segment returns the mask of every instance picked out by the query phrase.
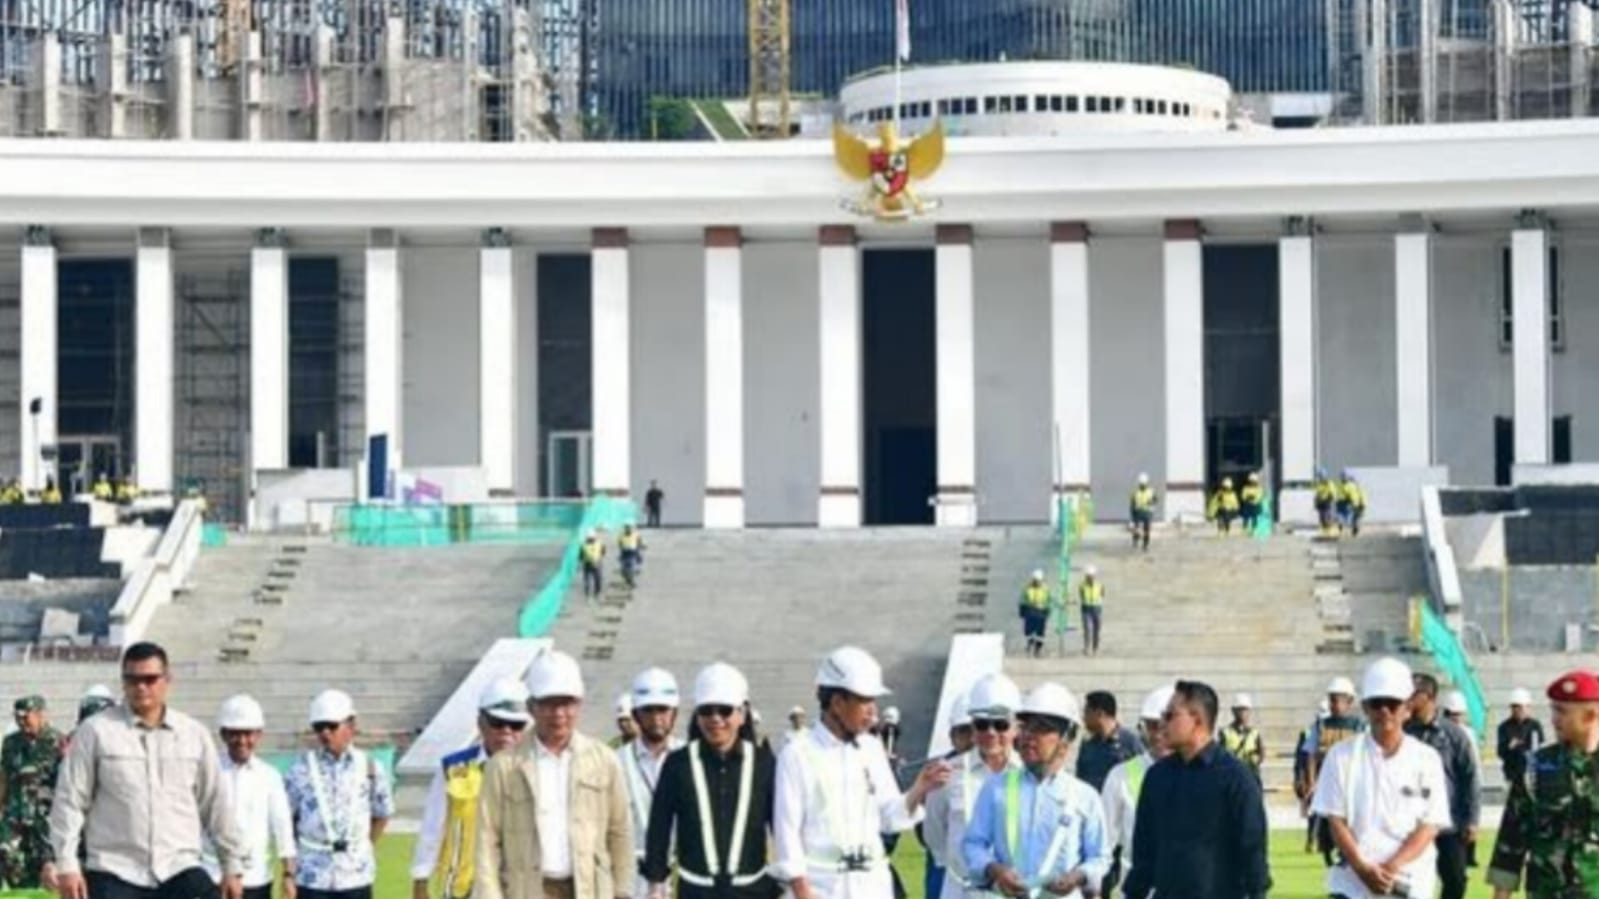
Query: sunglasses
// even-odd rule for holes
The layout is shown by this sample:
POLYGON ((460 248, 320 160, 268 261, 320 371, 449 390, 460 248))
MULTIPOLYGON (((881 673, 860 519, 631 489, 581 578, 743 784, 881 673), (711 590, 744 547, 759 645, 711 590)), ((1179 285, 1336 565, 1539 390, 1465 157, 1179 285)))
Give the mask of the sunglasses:
POLYGON ((1400 700, 1388 698, 1366 700, 1364 704, 1368 709, 1382 711, 1388 713, 1392 713, 1397 712, 1404 703, 1400 700))
POLYGON ((982 732, 986 732, 991 731, 1002 734, 1008 732, 1010 728, 1010 721, 1002 719, 993 720, 987 719, 974 719, 972 726, 975 731, 982 732))
POLYGON ((730 719, 736 711, 734 707, 726 705, 706 705, 697 707, 696 713, 699 717, 706 718, 713 718, 730 719))
POLYGON ((1053 721, 1039 718, 1031 718, 1021 722, 1020 728, 1023 733, 1032 736, 1043 736, 1061 734, 1061 727, 1053 721))
POLYGON ((334 722, 324 721, 322 722, 316 722, 312 724, 312 730, 318 734, 335 731, 341 726, 343 722, 334 722))
POLYGON ((121 677, 122 683, 126 686, 153 686, 162 680, 165 675, 161 674, 123 674, 121 677))
POLYGON ((496 718, 491 716, 487 718, 487 723, 490 728, 496 730, 509 730, 517 732, 523 731, 527 727, 527 722, 517 721, 512 721, 496 718))

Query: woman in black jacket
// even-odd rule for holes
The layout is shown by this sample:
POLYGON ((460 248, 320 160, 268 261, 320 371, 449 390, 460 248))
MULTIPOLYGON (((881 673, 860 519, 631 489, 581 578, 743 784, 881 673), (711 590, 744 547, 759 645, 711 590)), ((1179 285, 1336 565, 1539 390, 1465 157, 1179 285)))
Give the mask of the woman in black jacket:
POLYGON ((749 686, 742 674, 728 664, 716 663, 702 670, 695 681, 695 712, 688 746, 671 753, 664 762, 651 807, 642 873, 651 885, 650 899, 666 899, 675 844, 680 899, 776 899, 782 888, 765 870, 774 799, 775 761, 770 752, 756 746, 747 707, 749 686))

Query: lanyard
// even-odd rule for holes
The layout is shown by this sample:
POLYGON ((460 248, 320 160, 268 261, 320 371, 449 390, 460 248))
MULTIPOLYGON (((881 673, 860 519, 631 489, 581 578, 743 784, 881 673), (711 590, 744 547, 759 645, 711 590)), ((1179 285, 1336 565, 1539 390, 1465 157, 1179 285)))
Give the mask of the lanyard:
MULTIPOLYGON (((699 740, 689 745, 689 755, 699 817, 707 874, 713 878, 722 873, 717 857, 715 830, 706 775, 699 751, 699 740)), ((729 848, 727 868, 728 873, 736 875, 741 862, 751 800, 754 767, 752 746, 747 740, 740 743, 741 758, 739 788, 729 848)))
POLYGON ((849 787, 850 749, 860 749, 847 744, 840 744, 841 759, 838 768, 838 787, 836 791, 829 789, 829 780, 824 766, 820 764, 822 754, 811 742, 810 736, 798 737, 799 756, 814 776, 828 824, 829 834, 840 854, 862 850, 875 859, 882 856, 882 841, 875 839, 867 840, 856 837, 859 827, 851 828, 843 799, 857 795, 865 795, 869 803, 874 792, 870 784, 870 775, 862 768, 862 776, 867 789, 852 793, 849 787))
MULTIPOLYGON (((1014 867, 1019 873, 1024 871, 1022 855, 1020 816, 1022 770, 1013 768, 1006 774, 1006 834, 1010 857, 1014 867)), ((1024 877, 1024 882, 1030 885, 1030 895, 1038 895, 1041 889, 1041 883, 1034 883, 1048 877, 1065 845, 1067 833, 1065 828, 1057 824, 1054 834, 1042 861, 1033 877, 1024 877)), ((1038 785, 1037 790, 1044 789, 1047 782, 1041 781, 1038 785)))
MULTIPOLYGON (((309 751, 306 758, 312 792, 327 842, 331 848, 348 841, 347 826, 335 824, 334 815, 330 812, 333 807, 328 800, 328 794, 324 784, 320 768, 320 762, 315 751, 309 751)), ((353 749, 348 756, 352 764, 359 761, 353 749)))
POLYGON ((650 780, 638 757, 636 748, 631 743, 622 750, 627 761, 628 784, 634 821, 640 833, 647 829, 649 814, 649 803, 653 795, 654 785, 650 780))

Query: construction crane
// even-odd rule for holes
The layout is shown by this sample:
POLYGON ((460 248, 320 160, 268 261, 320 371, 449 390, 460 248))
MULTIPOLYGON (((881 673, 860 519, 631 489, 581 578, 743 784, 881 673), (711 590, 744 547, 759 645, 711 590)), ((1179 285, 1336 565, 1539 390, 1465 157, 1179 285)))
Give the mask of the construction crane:
POLYGON ((749 130, 754 137, 762 139, 786 139, 791 136, 790 53, 790 0, 748 0, 749 55, 750 59, 750 97, 749 130))

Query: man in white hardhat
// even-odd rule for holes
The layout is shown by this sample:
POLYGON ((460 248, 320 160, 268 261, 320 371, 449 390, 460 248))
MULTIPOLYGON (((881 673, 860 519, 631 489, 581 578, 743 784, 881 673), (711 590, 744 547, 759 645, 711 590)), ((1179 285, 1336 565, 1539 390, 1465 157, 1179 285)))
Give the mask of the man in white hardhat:
POLYGON ((1469 705, 1464 693, 1457 689, 1451 689, 1446 692, 1442 704, 1442 712, 1446 718, 1459 726, 1468 728, 1469 705))
POLYGON ((1253 725, 1253 698, 1246 693, 1237 693, 1231 707, 1232 720, 1221 732, 1220 737, 1224 749, 1244 763, 1256 777, 1257 782, 1261 782, 1261 771, 1265 758, 1262 734, 1253 725))
POLYGON ((1013 750, 1014 716, 1021 706, 1021 694, 1015 683, 1002 674, 994 673, 979 679, 965 695, 976 747, 952 760, 955 770, 950 782, 929 794, 922 836, 936 864, 946 869, 940 894, 944 899, 960 899, 967 894, 970 878, 964 863, 962 845, 977 795, 991 775, 1021 766, 1013 750))
POLYGON ((1138 475, 1137 483, 1129 498, 1129 519, 1134 549, 1149 550, 1150 535, 1157 495, 1151 486, 1148 474, 1142 472, 1138 475))
POLYGON ((597 530, 590 529, 580 547, 579 557, 581 564, 585 598, 596 599, 603 593, 603 563, 606 547, 597 530))
POLYGON ((818 721, 806 735, 789 741, 778 760, 774 820, 777 876, 789 883, 795 899, 892 899, 893 882, 881 835, 905 831, 921 821, 926 794, 949 780, 951 767, 938 759, 923 766, 910 788, 902 793, 881 743, 868 733, 878 699, 889 694, 878 662, 862 649, 846 646, 831 652, 823 661, 815 681, 820 709, 818 721))
POLYGON ((771 899, 781 890, 766 870, 767 847, 770 840, 776 764, 771 754, 757 748, 748 714, 749 688, 743 673, 724 663, 714 663, 697 674, 694 690, 694 715, 689 746, 672 751, 664 763, 650 814, 643 874, 650 884, 648 899, 666 899, 675 847, 679 896, 683 899, 771 899))
POLYGON ((514 750, 521 742, 530 721, 527 687, 517 678, 506 677, 491 681, 479 695, 476 740, 474 744, 443 757, 429 787, 412 862, 413 899, 465 899, 472 894, 475 878, 475 850, 479 826, 478 813, 483 767, 490 757, 514 750))
POLYGON ((1033 657, 1041 657, 1044 648, 1046 627, 1053 602, 1052 593, 1041 568, 1033 571, 1021 594, 1018 612, 1022 620, 1026 654, 1033 657))
POLYGON ((1369 665, 1361 684, 1362 705, 1369 723, 1368 733, 1335 745, 1329 753, 1313 801, 1314 812, 1327 821, 1339 858, 1330 870, 1327 882, 1330 894, 1355 899, 1388 896, 1432 897, 1438 882, 1434 841, 1439 831, 1452 825, 1443 761, 1434 749, 1404 732, 1414 686, 1411 669, 1395 658, 1382 658, 1369 665))
POLYGON ((479 811, 480 820, 473 899, 631 899, 637 867, 623 770, 613 749, 576 731, 586 687, 577 661, 568 654, 551 650, 536 657, 526 675, 533 720, 533 735, 517 750, 499 754, 485 764, 479 811))
POLYGON ((1497 727, 1497 749, 1506 783, 1519 783, 1526 772, 1528 761, 1546 741, 1541 723, 1531 712, 1532 700, 1531 692, 1523 687, 1512 690, 1509 699, 1510 715, 1497 727))
MULTIPOLYGON (((951 702, 947 735, 950 743, 950 749, 941 757, 947 761, 955 760, 974 749, 975 735, 969 702, 970 688, 959 692, 951 702)), ((934 856, 926 834, 926 819, 922 824, 917 826, 917 833, 927 851, 924 875, 924 896, 936 899, 942 894, 947 862, 941 862, 934 856)))
POLYGON ((375 760, 353 745, 356 734, 356 708, 349 694, 331 688, 314 697, 307 720, 319 746, 297 757, 284 779, 295 823, 298 848, 296 879, 299 899, 370 899, 376 876, 375 843, 380 839, 393 812, 392 785, 375 760))
POLYGON ((797 736, 804 734, 807 729, 807 713, 803 706, 795 706, 790 709, 787 717, 788 727, 783 736, 779 749, 797 736))
POLYGON ((1102 627, 1102 616, 1105 597, 1105 585, 1099 578, 1099 572, 1097 566, 1090 564, 1084 568, 1084 576, 1078 588, 1078 597, 1081 619, 1083 625, 1084 655, 1097 656, 1100 647, 1102 627))
POLYGON ((1136 826, 1136 813, 1145 777, 1152 766, 1170 753, 1164 738, 1164 717, 1175 691, 1174 685, 1167 684, 1154 690, 1145 697, 1140 709, 1139 730, 1145 749, 1141 754, 1119 764, 1107 775, 1101 794, 1105 811, 1107 838, 1114 848, 1112 870, 1101 891, 1108 895, 1115 884, 1125 880, 1130 871, 1136 826))
POLYGON ((988 777, 976 796, 961 847, 968 885, 973 889, 1013 897, 1048 895, 1067 897, 1095 894, 1111 863, 1111 851, 1099 795, 1067 769, 1066 757, 1080 725, 1081 714, 1078 701, 1064 686, 1046 682, 1026 693, 1015 713, 1021 729, 1016 741, 1021 766, 988 777))
MULTIPOLYGON (((235 823, 248 851, 243 879, 244 899, 271 899, 274 879, 270 860, 277 858, 281 866, 283 899, 296 899, 295 873, 297 852, 293 819, 283 778, 273 766, 261 760, 255 753, 265 729, 264 713, 259 703, 249 695, 240 694, 223 701, 216 722, 226 752, 220 763, 231 800, 235 823)), ((203 862, 212 879, 220 883, 223 873, 213 845, 208 839, 203 862)))
POLYGON ((617 733, 609 742, 609 746, 614 749, 627 745, 636 739, 638 735, 638 726, 633 714, 634 708, 631 690, 624 690, 618 694, 614 703, 614 711, 617 733))
MULTIPOLYGON (((651 803, 668 753, 681 747, 684 743, 673 735, 680 704, 679 685, 671 673, 656 666, 640 672, 635 678, 630 691, 632 715, 637 729, 637 736, 616 750, 623 770, 629 799, 635 854, 641 866, 644 859, 646 830, 650 820, 651 803)), ((641 899, 647 894, 649 885, 642 875, 642 868, 635 878, 632 896, 641 899)))
POLYGON ((1316 819, 1310 807, 1324 760, 1334 745, 1366 731, 1366 719, 1355 713, 1355 686, 1348 677, 1337 677, 1330 682, 1325 693, 1329 711, 1314 722, 1306 741, 1307 758, 1306 779, 1303 788, 1302 812, 1312 817, 1311 831, 1316 848, 1320 850, 1325 864, 1330 867, 1333 863, 1334 846, 1331 834, 1324 822, 1316 819))

